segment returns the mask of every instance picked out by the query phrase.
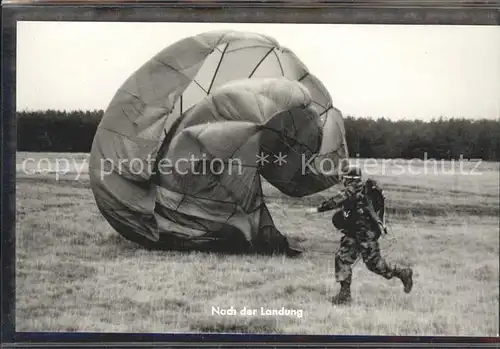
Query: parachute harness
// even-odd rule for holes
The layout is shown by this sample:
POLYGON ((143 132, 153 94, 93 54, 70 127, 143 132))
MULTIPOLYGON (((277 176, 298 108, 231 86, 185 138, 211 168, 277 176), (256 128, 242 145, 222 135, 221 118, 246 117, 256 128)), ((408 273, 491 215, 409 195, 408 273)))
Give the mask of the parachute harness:
MULTIPOLYGON (((377 213, 376 214, 372 201, 368 199, 367 208, 371 217, 376 220, 379 225, 381 236, 385 236, 389 241, 389 244, 386 250, 385 255, 390 256, 394 250, 396 245, 394 244, 397 240, 393 233, 392 229, 387 223, 385 211, 385 203, 382 209, 384 212, 382 220, 377 213), (388 238, 387 235, 392 235, 388 238)), ((309 251, 324 254, 332 254, 332 252, 327 251, 313 250, 309 251)), ((354 267, 362 258, 359 255, 352 266, 354 267)))

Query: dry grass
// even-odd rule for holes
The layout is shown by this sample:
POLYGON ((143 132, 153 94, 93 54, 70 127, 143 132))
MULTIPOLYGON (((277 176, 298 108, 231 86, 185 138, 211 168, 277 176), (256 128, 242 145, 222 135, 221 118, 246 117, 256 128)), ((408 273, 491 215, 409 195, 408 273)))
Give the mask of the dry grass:
MULTIPOLYGON (((482 176, 418 176, 374 175, 385 187, 389 200, 392 234, 380 241, 388 259, 416 268, 415 290, 409 295, 403 293, 401 284, 396 280, 389 281, 370 273, 361 262, 355 266, 353 290, 354 304, 349 307, 334 307, 327 301, 339 288, 335 283, 333 255, 341 235, 332 229, 328 214, 306 215, 302 206, 318 203, 325 194, 319 194, 303 200, 290 199, 269 187, 265 187, 271 212, 279 228, 288 235, 300 239, 308 252, 298 259, 254 256, 232 256, 196 253, 149 253, 120 238, 103 219, 95 207, 87 176, 74 180, 69 174, 56 181, 53 175, 18 175, 16 331, 177 332, 228 332, 325 334, 422 335, 497 335, 499 296, 498 285, 499 271, 498 164, 484 164, 482 176), (304 310, 303 318, 287 316, 211 316, 211 306, 243 308, 291 308, 304 310)), ((30 155, 20 154, 19 160, 30 155)))

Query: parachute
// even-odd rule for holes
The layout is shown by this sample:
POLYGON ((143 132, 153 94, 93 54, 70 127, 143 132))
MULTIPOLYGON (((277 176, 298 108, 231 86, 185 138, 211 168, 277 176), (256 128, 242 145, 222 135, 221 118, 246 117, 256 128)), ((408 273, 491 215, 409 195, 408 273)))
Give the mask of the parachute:
POLYGON ((337 169, 348 155, 342 113, 333 106, 329 92, 290 49, 280 46, 275 39, 261 34, 235 31, 205 32, 183 39, 162 50, 131 75, 117 91, 106 110, 97 130, 92 146, 89 165, 91 187, 99 210, 112 227, 125 238, 149 248, 174 249, 178 247, 215 246, 214 241, 230 241, 235 249, 238 243, 253 251, 276 252, 289 243, 287 237, 277 229, 264 200, 262 181, 266 181, 283 193, 293 197, 301 197, 322 191, 338 183, 337 169))

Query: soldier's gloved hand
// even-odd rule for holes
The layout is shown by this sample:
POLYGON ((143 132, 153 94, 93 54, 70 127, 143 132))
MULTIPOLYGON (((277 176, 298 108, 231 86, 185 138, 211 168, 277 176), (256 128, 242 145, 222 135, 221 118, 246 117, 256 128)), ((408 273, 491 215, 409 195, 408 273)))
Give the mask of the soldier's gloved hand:
POLYGON ((326 201, 322 202, 320 206, 317 208, 317 212, 322 212, 327 211, 332 209, 332 204, 329 199, 326 201))
POLYGON ((346 189, 346 191, 349 196, 350 197, 355 196, 357 193, 357 191, 355 187, 351 186, 347 186, 346 189))
POLYGON ((323 201, 325 202, 322 202, 318 208, 318 210, 322 210, 327 208, 327 201, 323 201))

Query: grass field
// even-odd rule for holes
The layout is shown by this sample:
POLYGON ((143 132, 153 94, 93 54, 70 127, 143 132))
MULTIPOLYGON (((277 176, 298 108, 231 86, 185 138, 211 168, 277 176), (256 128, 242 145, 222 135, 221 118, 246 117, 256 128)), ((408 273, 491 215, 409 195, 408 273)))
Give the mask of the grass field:
POLYGON ((36 154, 18 153, 17 206, 16 331, 178 332, 241 332, 305 334, 438 335, 498 336, 499 278, 499 163, 483 163, 472 173, 473 164, 465 164, 470 174, 395 174, 394 167, 373 175, 384 187, 388 200, 391 234, 380 241, 387 259, 415 268, 415 284, 412 294, 404 294, 399 280, 386 280, 369 272, 360 261, 354 268, 353 294, 354 303, 347 307, 333 307, 328 300, 338 289, 334 276, 334 254, 341 235, 331 227, 329 213, 312 215, 304 213, 304 206, 318 204, 327 193, 318 194, 302 200, 288 198, 269 186, 264 187, 269 207, 279 229, 289 236, 299 239, 307 252, 300 258, 219 255, 198 253, 153 253, 145 251, 119 237, 101 216, 96 207, 86 173, 76 178, 73 172, 56 178, 54 173, 22 173, 21 164, 24 159, 47 157, 53 160, 62 156, 82 164, 87 154, 36 154), (212 316, 211 307, 303 309, 303 316, 212 316))

